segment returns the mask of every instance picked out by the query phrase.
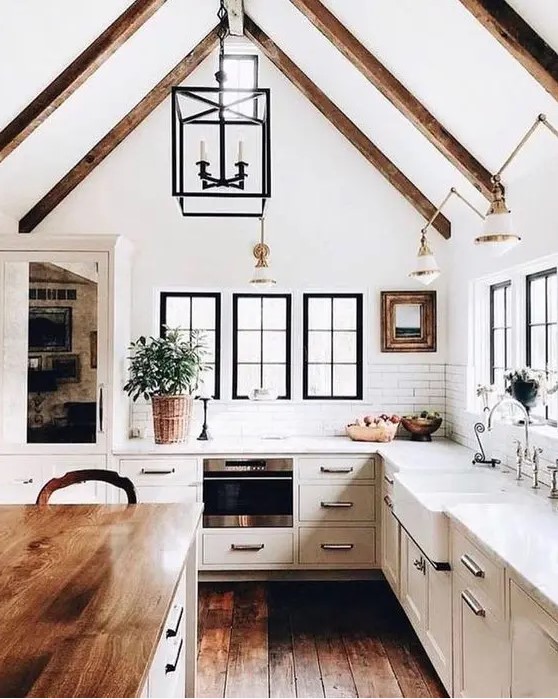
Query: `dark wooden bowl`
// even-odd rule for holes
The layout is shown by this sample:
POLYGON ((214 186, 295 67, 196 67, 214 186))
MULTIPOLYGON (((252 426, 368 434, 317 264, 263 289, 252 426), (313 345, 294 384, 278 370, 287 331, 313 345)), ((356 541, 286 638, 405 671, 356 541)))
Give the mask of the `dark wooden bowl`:
POLYGON ((403 417, 401 421, 406 430, 411 433, 411 441, 429 442, 432 441, 431 435, 438 430, 442 423, 443 419, 440 417, 431 419, 423 418, 409 418, 403 417))

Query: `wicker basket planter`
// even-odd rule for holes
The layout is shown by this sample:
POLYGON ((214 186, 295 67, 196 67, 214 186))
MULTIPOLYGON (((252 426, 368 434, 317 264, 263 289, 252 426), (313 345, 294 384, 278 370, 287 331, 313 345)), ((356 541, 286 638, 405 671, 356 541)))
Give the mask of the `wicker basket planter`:
POLYGON ((170 444, 183 442, 187 439, 192 411, 193 399, 190 395, 182 394, 184 395, 165 396, 167 395, 156 396, 152 396, 152 405, 154 432, 154 439, 156 444, 170 444))

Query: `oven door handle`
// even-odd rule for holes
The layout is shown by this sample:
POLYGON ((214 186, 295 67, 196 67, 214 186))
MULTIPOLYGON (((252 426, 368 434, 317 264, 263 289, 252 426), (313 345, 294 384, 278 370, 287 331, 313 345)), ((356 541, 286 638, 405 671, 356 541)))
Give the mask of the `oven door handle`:
POLYGON ((251 481, 255 480, 263 482, 272 481, 292 481, 294 477, 290 476, 263 476, 265 477, 258 476, 228 476, 228 475, 220 477, 210 476, 204 476, 203 481, 215 481, 219 482, 230 481, 251 481))

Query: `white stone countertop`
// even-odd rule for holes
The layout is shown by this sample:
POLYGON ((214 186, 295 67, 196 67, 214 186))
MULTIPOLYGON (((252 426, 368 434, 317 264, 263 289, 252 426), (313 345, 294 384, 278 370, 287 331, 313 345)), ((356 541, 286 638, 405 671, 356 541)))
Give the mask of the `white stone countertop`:
POLYGON ((411 468, 425 469, 432 468, 450 468, 470 465, 473 452, 449 440, 440 438, 428 443, 413 442, 403 439, 397 439, 390 443, 355 442, 344 436, 295 436, 283 438, 220 438, 201 442, 193 438, 183 443, 170 445, 157 445, 150 439, 131 439, 114 447, 113 452, 116 456, 153 455, 157 456, 198 455, 204 456, 213 455, 274 455, 278 454, 301 455, 324 454, 378 454, 389 462, 396 470, 411 468))
POLYGON ((543 605, 549 609, 553 615, 558 617, 558 501, 552 501, 542 495, 536 502, 526 498, 525 504, 513 503, 484 504, 478 503, 458 504, 447 509, 448 516, 482 547, 486 549, 503 565, 507 567, 523 588, 543 605))

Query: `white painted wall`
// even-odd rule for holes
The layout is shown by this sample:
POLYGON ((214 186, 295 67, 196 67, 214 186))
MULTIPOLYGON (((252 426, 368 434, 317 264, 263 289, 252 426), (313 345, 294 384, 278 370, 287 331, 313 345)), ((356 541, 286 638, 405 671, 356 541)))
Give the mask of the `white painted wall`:
MULTIPOLYGON (((429 405, 443 410, 443 363, 445 359, 445 278, 439 285, 439 352, 431 354, 381 355, 380 347, 379 291, 417 288, 406 276, 414 263, 422 219, 410 204, 386 181, 270 63, 261 58, 260 84, 272 88, 273 130, 273 197, 269 205, 266 232, 271 247, 275 274, 282 287, 296 293, 303 289, 349 289, 367 292, 369 300, 366 311, 366 395, 363 405, 309 406, 298 412, 287 406, 276 406, 284 417, 285 429, 339 431, 350 418, 385 405, 406 412, 429 405), (381 365, 404 363, 403 376, 385 382, 381 365), (417 378, 417 393, 410 384, 414 370, 434 374, 417 378)), ((251 250, 259 234, 258 220, 183 219, 170 195, 169 100, 159 108, 42 223, 37 234, 120 233, 134 242, 132 334, 156 332, 155 289, 172 287, 249 290, 247 283, 254 265, 251 250)), ((191 85, 209 82, 216 66, 210 57, 190 80, 191 85)), ((258 409, 258 431, 267 433, 277 422, 277 414, 258 409)), ((222 419, 222 432, 237 428, 240 408, 232 406, 230 416, 222 419)), ((448 247, 435 232, 431 240, 441 259, 449 264, 448 247)))
POLYGON ((0 211, 0 234, 8 234, 17 233, 18 228, 18 224, 15 218, 13 218, 4 213, 5 212, 0 211))
MULTIPOLYGON (((271 245, 275 273, 283 287, 294 289, 311 288, 369 288, 375 297, 370 326, 372 356, 379 358, 378 305, 380 289, 414 288, 406 277, 414 261, 422 218, 376 170, 331 126, 273 66, 262 58, 260 83, 271 87, 273 110, 273 197, 269 205, 266 234, 271 245)), ((126 235, 135 243, 133 333, 153 330, 153 289, 164 286, 243 287, 250 276, 252 267, 251 249, 260 232, 257 220, 183 219, 170 195, 169 101, 162 105, 42 223, 38 231, 60 234, 112 232, 126 235)), ((440 286, 440 351, 425 360, 444 361, 444 282, 440 286)), ((215 65, 209 58, 189 82, 202 84, 211 78, 215 65)), ((437 233, 433 235, 433 244, 444 259, 444 247, 437 233)))

